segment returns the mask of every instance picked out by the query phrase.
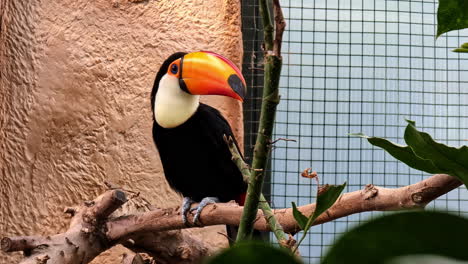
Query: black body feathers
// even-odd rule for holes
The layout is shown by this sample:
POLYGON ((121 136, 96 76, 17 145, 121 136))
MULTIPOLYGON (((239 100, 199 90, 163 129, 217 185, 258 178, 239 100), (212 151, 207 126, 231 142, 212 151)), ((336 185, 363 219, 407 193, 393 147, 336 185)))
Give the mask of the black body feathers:
POLYGON ((218 197, 222 203, 236 199, 245 192, 247 187, 238 168, 231 159, 232 155, 223 139, 223 135, 234 137, 228 123, 216 109, 201 103, 195 114, 183 124, 175 128, 164 129, 154 121, 153 132, 154 141, 159 151, 166 178, 171 187, 186 197, 189 197, 196 201, 200 201, 203 197, 218 197))

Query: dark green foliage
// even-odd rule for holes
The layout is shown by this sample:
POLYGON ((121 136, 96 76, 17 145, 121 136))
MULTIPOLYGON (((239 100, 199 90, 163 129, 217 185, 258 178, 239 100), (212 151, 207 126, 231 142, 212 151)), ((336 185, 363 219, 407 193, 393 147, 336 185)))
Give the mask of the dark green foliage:
POLYGON ((332 246, 322 262, 323 264, 362 263, 374 263, 372 264, 384 263, 396 257, 408 255, 425 254, 438 255, 461 260, 468 260, 468 253, 466 239, 468 236, 468 220, 460 217, 444 213, 436 212, 419 212, 408 212, 395 214, 381 217, 362 225, 346 233, 332 246))
POLYGON ((468 28, 468 0, 439 0, 439 5, 437 15, 437 33, 436 37, 438 37, 444 33, 454 30, 468 28))
POLYGON ((453 50, 452 50, 453 52, 468 53, 468 43, 464 43, 460 45, 460 47, 453 50))
POLYGON ((301 228, 304 232, 301 238, 294 248, 295 252, 299 246, 306 236, 308 231, 312 225, 315 220, 323 213, 331 207, 336 201, 347 184, 345 183, 341 185, 326 185, 321 188, 321 192, 319 189, 317 192, 317 197, 316 208, 313 214, 308 217, 304 216, 297 208, 295 202, 292 203, 293 209, 293 215, 296 221, 301 228))
POLYGON ((293 256, 290 251, 280 248, 274 247, 270 244, 257 241, 250 241, 244 242, 237 243, 231 248, 225 250, 218 255, 208 260, 205 264, 258 264, 262 263, 275 264, 300 264, 302 263, 298 258, 293 256))
POLYGON ((408 120, 408 124, 405 130, 404 138, 408 146, 399 145, 382 138, 373 137, 369 137, 362 134, 350 134, 365 138, 372 144, 382 148, 394 157, 413 168, 430 173, 444 173, 456 177, 462 181, 467 185, 468 181, 468 146, 463 146, 459 148, 451 147, 441 143, 434 141, 430 135, 426 133, 417 130, 414 122, 408 120))
POLYGON ((323 193, 318 193, 317 201, 316 206, 316 210, 315 210, 311 220, 310 219, 311 224, 312 224, 314 220, 331 207, 336 201, 345 187, 346 186, 346 182, 341 185, 326 185, 323 193))
POLYGON ((296 204, 293 202, 292 201, 293 215, 297 223, 302 230, 303 230, 306 228, 308 220, 308 218, 300 212, 297 208, 296 204))

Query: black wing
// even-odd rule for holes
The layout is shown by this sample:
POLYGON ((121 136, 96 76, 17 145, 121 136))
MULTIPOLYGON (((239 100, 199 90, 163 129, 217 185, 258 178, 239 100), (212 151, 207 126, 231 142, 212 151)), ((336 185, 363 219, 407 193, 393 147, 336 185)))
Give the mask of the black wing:
POLYGON ((232 161, 232 155, 223 139, 223 135, 234 137, 230 125, 222 115, 216 109, 201 103, 195 114, 183 124, 175 128, 167 129, 160 127, 155 121, 153 128, 153 138, 159 151, 165 174, 170 186, 184 195, 198 201, 205 197, 217 197, 223 202, 235 199, 246 191, 246 185, 238 168, 232 161))

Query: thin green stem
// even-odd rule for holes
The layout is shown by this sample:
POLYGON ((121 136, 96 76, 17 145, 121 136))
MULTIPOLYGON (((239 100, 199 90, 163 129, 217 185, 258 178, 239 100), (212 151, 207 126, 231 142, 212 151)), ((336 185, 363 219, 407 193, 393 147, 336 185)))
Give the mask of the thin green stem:
MULTIPOLYGON (((274 215, 273 211, 263 195, 264 194, 260 194, 259 201, 259 207, 262 211, 267 222, 270 228, 279 242, 281 246, 289 248, 291 247, 291 243, 289 243, 288 237, 274 215)), ((224 139, 228 145, 232 155, 232 159, 242 173, 244 180, 248 183, 251 175, 251 171, 249 166, 244 160, 233 140, 225 137, 224 139)))
POLYGON ((253 225, 257 212, 260 194, 261 194, 267 161, 269 154, 276 109, 276 107, 279 102, 278 87, 281 68, 281 59, 275 56, 266 56, 263 99, 261 110, 259 130, 257 136, 257 140, 254 149, 254 157, 252 165, 252 169, 247 192, 247 197, 237 239, 237 241, 249 239, 253 232, 253 225))
POLYGON ((281 43, 283 33, 285 25, 280 6, 278 1, 273 2, 275 14, 275 29, 273 26, 269 6, 267 0, 260 0, 260 11, 262 18, 264 30, 265 53, 264 64, 264 78, 263 97, 259 125, 253 158, 252 169, 248 183, 247 195, 236 241, 248 240, 252 237, 253 231, 253 225, 257 214, 263 183, 267 161, 270 151, 272 134, 275 120, 276 108, 279 102, 279 82, 282 64, 282 60, 278 43, 281 43), (273 32, 276 29, 276 39, 274 39, 273 32))
POLYGON ((274 43, 273 36, 273 32, 274 30, 271 18, 269 5, 267 0, 260 0, 259 2, 260 12, 262 19, 264 32, 264 36, 265 50, 272 50, 273 48, 273 41, 274 43))

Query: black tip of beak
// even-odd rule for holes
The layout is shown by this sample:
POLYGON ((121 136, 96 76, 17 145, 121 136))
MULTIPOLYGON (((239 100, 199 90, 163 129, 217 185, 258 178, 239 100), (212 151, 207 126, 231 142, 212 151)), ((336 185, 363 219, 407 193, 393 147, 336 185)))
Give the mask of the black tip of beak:
POLYGON ((185 92, 189 94, 191 94, 188 89, 186 84, 185 83, 183 79, 179 79, 179 85, 181 89, 185 92))
POLYGON ((228 83, 233 90, 243 99, 244 99, 246 91, 245 92, 246 88, 243 83, 241 79, 235 74, 231 74, 228 79, 228 83))

